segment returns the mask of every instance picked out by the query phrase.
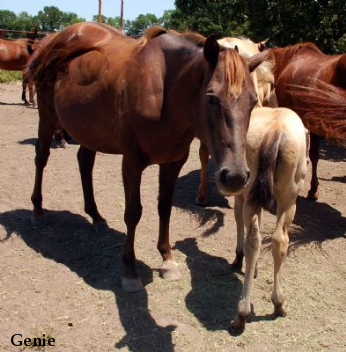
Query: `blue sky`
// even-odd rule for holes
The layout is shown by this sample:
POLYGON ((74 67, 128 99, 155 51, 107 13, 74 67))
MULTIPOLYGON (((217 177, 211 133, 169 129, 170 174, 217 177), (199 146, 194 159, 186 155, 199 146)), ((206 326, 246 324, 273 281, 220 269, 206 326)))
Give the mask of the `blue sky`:
MULTIPOLYGON (((46 6, 54 6, 65 12, 72 12, 87 20, 92 20, 93 15, 97 15, 98 13, 99 0, 8 0, 6 1, 1 1, 0 10, 10 10, 17 14, 23 11, 27 12, 31 15, 35 15, 46 6)), ((164 10, 175 9, 174 0, 124 0, 124 18, 132 20, 136 18, 140 14, 154 13, 158 17, 162 17, 164 10)), ((120 16, 121 0, 102 0, 102 14, 107 17, 113 17, 120 16)))

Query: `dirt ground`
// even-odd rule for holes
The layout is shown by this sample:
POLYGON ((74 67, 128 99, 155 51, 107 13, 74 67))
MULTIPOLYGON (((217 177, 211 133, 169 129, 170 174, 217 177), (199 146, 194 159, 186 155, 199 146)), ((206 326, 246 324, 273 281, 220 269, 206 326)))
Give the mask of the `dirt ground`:
POLYGON ((244 333, 234 337, 227 331, 229 322, 235 315, 237 303, 242 287, 243 275, 233 273, 230 267, 235 252, 235 223, 233 217, 233 199, 226 199, 217 194, 212 181, 212 171, 210 167, 210 205, 204 209, 194 204, 199 177, 198 141, 193 142, 189 159, 178 179, 171 221, 171 242, 183 275, 181 281, 167 282, 161 279, 157 269, 162 263, 156 247, 158 228, 157 203, 157 166, 152 166, 145 171, 142 184, 143 215, 137 231, 136 250, 138 265, 145 287, 145 293, 127 294, 121 290, 121 253, 125 238, 125 226, 123 221, 124 199, 120 168, 121 156, 98 154, 94 171, 95 193, 100 212, 107 219, 109 227, 98 230, 93 227, 83 209, 82 193, 76 157, 78 145, 72 145, 67 149, 57 149, 52 144, 51 155, 44 175, 43 204, 48 211, 41 225, 33 229, 30 220, 32 207, 30 199, 34 178, 34 144, 37 136, 38 110, 21 105, 21 85, 17 83, 0 87, 0 352, 22 351, 24 346, 14 347, 10 338, 15 334, 22 334, 22 340, 44 334, 55 337, 56 347, 46 347, 44 351, 141 351, 145 352, 234 351, 272 352, 277 351, 346 351, 346 151, 324 144, 322 159, 319 164, 320 198, 316 203, 305 200, 310 178, 309 173, 304 192, 298 200, 296 217, 290 232, 290 251, 284 269, 284 290, 287 301, 288 315, 284 318, 273 319, 270 298, 273 280, 272 257, 268 249, 276 218, 268 213, 264 214, 262 228, 263 246, 259 266, 259 276, 254 282, 252 297, 254 311, 244 333))

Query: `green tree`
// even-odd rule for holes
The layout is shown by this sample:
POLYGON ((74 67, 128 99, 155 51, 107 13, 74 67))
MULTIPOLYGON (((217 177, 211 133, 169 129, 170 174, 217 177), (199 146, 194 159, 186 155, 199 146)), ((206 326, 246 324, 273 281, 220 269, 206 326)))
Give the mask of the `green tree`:
POLYGON ((134 20, 129 23, 129 26, 126 31, 126 34, 133 36, 141 36, 146 29, 152 26, 156 25, 160 25, 160 22, 156 15, 152 14, 147 14, 145 15, 141 14, 134 20))
POLYGON ((327 53, 342 51, 341 45, 345 42, 341 39, 346 32, 346 9, 345 0, 223 0, 175 0, 176 9, 171 15, 171 26, 178 29, 189 29, 207 35, 213 33, 219 37, 226 36, 244 35, 255 41, 259 41, 268 38, 271 46, 284 46, 298 42, 311 41, 317 44, 321 49, 327 53))

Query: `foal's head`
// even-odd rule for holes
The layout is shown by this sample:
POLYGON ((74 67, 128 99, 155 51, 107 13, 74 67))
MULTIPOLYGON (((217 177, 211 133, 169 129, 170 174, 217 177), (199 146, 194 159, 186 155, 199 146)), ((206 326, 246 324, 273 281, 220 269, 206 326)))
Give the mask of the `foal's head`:
POLYGON ((246 185, 250 177, 250 172, 247 165, 245 149, 246 145, 246 135, 249 124, 250 114, 258 99, 250 73, 269 56, 266 52, 255 55, 249 58, 244 58, 239 55, 237 48, 231 50, 220 46, 213 35, 206 40, 204 47, 204 56, 208 63, 208 66, 204 89, 202 93, 200 105, 202 117, 201 123, 202 127, 201 140, 206 143, 216 165, 216 182, 219 189, 224 195, 232 195, 241 191, 246 185))

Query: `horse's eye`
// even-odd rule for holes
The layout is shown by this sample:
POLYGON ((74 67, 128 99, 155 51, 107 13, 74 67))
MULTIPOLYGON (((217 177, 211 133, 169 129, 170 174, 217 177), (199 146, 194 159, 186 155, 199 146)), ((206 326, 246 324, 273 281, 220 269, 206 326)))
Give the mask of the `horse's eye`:
POLYGON ((215 105, 217 101, 217 97, 213 94, 207 93, 209 94, 206 94, 208 104, 214 105, 214 103, 215 105))

